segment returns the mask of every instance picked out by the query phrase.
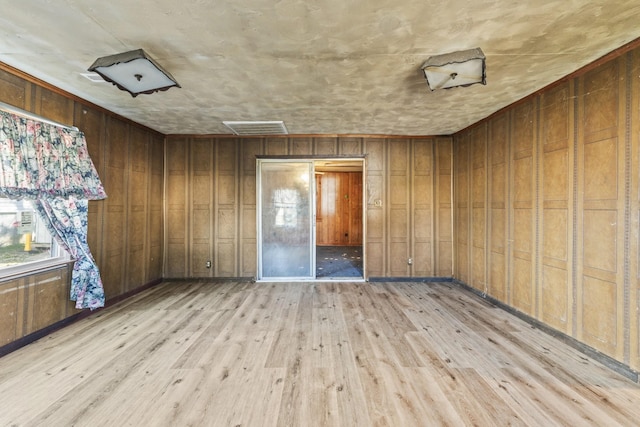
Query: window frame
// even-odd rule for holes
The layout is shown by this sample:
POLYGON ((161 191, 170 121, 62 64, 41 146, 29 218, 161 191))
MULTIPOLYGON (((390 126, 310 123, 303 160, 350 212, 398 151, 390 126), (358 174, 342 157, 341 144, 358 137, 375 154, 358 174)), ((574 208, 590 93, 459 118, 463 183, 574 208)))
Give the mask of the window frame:
MULTIPOLYGON (((51 241, 51 246, 50 250, 51 256, 45 259, 29 261, 14 265, 3 267, 0 266, 0 281, 5 281, 11 279, 32 275, 41 272, 58 268, 62 265, 75 262, 67 251, 59 245, 55 238, 51 234, 45 226, 47 233, 50 237, 51 241)), ((36 217, 37 216, 39 221, 45 221, 32 206, 30 207, 36 217)), ((18 201, 4 197, 0 197, 1 200, 8 200, 16 202, 18 201)), ((33 204, 32 200, 23 199, 27 201, 33 204)))

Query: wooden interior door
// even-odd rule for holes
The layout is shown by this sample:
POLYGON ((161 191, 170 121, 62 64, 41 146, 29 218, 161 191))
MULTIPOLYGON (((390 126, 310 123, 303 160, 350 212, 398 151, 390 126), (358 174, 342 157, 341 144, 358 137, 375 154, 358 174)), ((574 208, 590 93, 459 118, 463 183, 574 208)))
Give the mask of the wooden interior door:
POLYGON ((316 174, 316 244, 320 246, 349 245, 362 245, 362 172, 321 172, 316 174))

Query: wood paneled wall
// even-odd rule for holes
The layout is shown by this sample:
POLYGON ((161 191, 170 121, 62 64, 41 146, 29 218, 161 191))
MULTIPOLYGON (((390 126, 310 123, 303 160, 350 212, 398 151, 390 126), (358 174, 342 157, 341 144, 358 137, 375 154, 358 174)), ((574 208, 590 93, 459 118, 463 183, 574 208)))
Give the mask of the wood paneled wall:
POLYGON ((353 246, 362 245, 363 226, 362 195, 362 172, 326 172, 316 175, 316 245, 348 245, 353 246))
MULTIPOLYGON (((242 226, 250 226, 255 231, 255 226, 240 220, 240 197, 247 201, 249 206, 255 206, 255 195, 240 194, 238 144, 234 139, 184 138, 170 138, 167 143, 166 153, 167 163, 167 225, 167 231, 165 277, 236 277, 241 269, 238 255, 240 248, 245 248, 246 242, 240 243, 239 238, 242 226), (207 268, 207 262, 211 262, 211 267, 207 268)), ((255 163, 251 172, 255 178, 255 163)))
POLYGON ((56 269, 42 273, 0 282, 0 348, 28 335, 45 328, 74 314, 75 308, 69 302, 69 287, 64 285, 70 281, 71 270, 72 266, 64 265, 56 269))
MULTIPOLYGON (((163 206, 164 136, 120 118, 101 109, 7 67, 0 67, 0 101, 34 113, 57 122, 74 125, 84 132, 90 154, 108 195, 106 200, 89 202, 88 242, 101 272, 107 300, 124 295, 162 278, 163 243, 163 206)), ((7 281, 0 281, 0 347, 77 313, 73 302, 69 301, 70 272, 64 266, 56 270, 7 281)))
POLYGON ((451 138, 399 138, 321 137, 284 137, 252 138, 168 136, 166 150, 167 173, 166 178, 167 220, 165 278, 199 277, 254 277, 256 273, 256 155, 286 156, 366 156, 366 167, 364 189, 366 196, 365 252, 367 277, 452 277, 451 185, 452 171, 452 151, 451 138), (206 268, 206 261, 212 261, 212 268, 206 268))
POLYGON ((639 351, 639 260, 640 180, 639 163, 640 117, 640 50, 636 49, 543 91, 454 136, 455 227, 456 257, 454 274, 459 280, 636 369, 640 368, 639 351))

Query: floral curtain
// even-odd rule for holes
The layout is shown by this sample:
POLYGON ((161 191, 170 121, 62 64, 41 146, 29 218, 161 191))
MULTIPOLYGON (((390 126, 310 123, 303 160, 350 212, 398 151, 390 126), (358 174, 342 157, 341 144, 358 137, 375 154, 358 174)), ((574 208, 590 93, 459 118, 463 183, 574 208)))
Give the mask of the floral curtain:
POLYGON ((107 197, 88 152, 84 135, 80 130, 66 128, 25 118, 0 110, 0 197, 35 200, 36 208, 47 224, 48 229, 57 241, 75 260, 72 278, 71 299, 76 301, 76 309, 88 308, 93 309, 104 306, 104 292, 98 269, 87 245, 87 218, 88 200, 99 200, 107 197))
POLYGON ((56 240, 75 260, 72 277, 70 299, 76 301, 76 308, 86 308, 95 309, 104 306, 105 295, 98 268, 93 258, 88 245, 86 232, 87 226, 88 200, 84 199, 76 199, 74 195, 66 199, 59 197, 48 199, 38 199, 35 204, 37 210, 51 234, 56 240))
POLYGON ((106 194, 89 155, 83 133, 78 130, 66 128, 36 121, 0 111, 2 126, 0 130, 0 197, 34 199, 52 197, 67 197, 71 195, 90 200, 105 199, 106 194))

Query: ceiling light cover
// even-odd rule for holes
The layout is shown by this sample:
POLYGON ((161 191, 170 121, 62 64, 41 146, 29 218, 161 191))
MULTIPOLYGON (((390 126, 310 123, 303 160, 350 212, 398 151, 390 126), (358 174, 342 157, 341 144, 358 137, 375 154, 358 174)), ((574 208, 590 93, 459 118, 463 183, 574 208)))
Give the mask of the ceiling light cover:
POLYGON ((231 129, 234 134, 239 135, 279 135, 288 134, 288 131, 283 121, 223 121, 224 125, 231 129))
POLYGON ((131 51, 99 58, 98 58, 88 70, 97 73, 105 80, 112 83, 120 89, 128 92, 134 97, 140 94, 150 94, 159 91, 163 91, 175 86, 176 87, 181 87, 170 73, 165 70, 150 57, 141 49, 131 51))
POLYGON ((458 86, 467 86, 478 83, 486 85, 486 75, 485 56, 480 48, 477 48, 429 57, 422 67, 422 68, 429 87, 432 91, 438 89, 447 89, 458 86))

